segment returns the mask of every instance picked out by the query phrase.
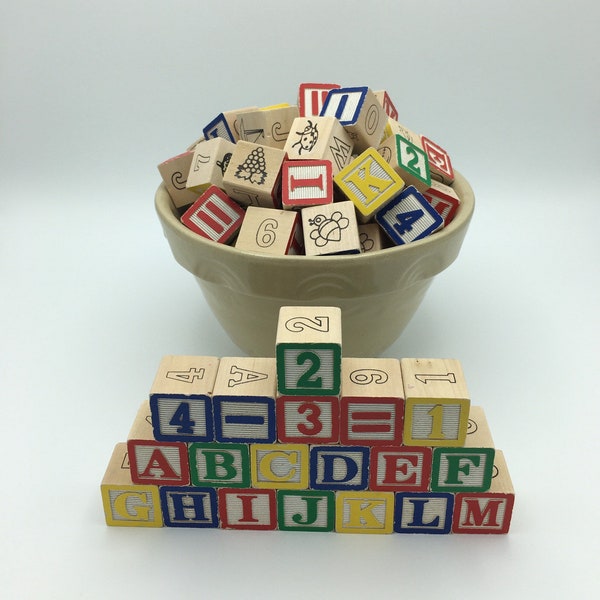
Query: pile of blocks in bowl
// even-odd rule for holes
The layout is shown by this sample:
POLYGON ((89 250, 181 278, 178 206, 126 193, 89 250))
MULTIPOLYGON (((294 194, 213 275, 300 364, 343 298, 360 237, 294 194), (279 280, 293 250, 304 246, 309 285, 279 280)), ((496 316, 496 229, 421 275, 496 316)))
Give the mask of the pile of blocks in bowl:
POLYGON ((342 358, 340 310, 336 307, 282 307, 279 316, 274 358, 169 356, 162 360, 148 398, 140 407, 126 442, 117 443, 100 487, 106 521, 111 526, 176 527, 357 533, 504 534, 509 530, 515 494, 502 452, 495 449, 483 409, 471 404, 460 363, 454 359, 342 358))
POLYGON ((354 254, 412 242, 439 231, 451 221, 461 201, 453 188, 454 173, 449 154, 431 139, 413 132, 398 122, 398 113, 386 91, 373 91, 367 87, 342 87, 336 84, 302 83, 299 87, 297 105, 281 104, 262 108, 250 107, 221 113, 203 128, 203 136, 182 153, 158 164, 159 172, 184 225, 203 238, 255 252, 278 255, 294 254, 319 255, 354 254))

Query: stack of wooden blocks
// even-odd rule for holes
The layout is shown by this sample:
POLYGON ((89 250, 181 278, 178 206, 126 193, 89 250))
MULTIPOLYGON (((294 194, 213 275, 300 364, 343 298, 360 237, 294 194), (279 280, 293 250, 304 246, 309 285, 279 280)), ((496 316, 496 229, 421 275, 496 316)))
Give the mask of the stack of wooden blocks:
POLYGON ((126 443, 117 443, 101 486, 106 523, 114 526, 182 527, 358 533, 506 533, 509 528, 515 494, 502 452, 496 449, 482 408, 471 405, 460 363, 453 359, 342 358, 340 309, 333 307, 284 307, 280 310, 274 358, 171 356, 163 358, 148 398, 140 408, 126 443))

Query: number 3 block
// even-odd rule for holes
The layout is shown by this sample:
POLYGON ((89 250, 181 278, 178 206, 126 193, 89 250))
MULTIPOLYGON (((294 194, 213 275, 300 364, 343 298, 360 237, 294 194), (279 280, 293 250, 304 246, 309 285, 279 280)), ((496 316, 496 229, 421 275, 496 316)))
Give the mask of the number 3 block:
POLYGON ((341 310, 336 307, 284 307, 280 309, 276 343, 277 380, 279 394, 297 396, 338 396, 340 392, 341 352, 341 310))

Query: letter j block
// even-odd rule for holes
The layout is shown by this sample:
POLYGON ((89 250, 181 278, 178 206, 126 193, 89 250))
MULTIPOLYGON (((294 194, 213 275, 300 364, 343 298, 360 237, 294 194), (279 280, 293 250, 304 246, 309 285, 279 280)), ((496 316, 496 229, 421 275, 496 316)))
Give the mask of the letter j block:
POLYGON ((281 307, 279 315, 276 343, 277 380, 278 392, 283 395, 326 396, 337 396, 340 392, 341 370, 341 310, 336 307, 281 307))

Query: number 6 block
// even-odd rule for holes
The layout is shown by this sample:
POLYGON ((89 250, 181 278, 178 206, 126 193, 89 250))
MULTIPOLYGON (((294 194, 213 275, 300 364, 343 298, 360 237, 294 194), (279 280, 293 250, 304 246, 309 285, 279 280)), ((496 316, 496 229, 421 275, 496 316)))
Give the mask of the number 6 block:
POLYGON ((297 396, 338 396, 340 392, 341 366, 341 310, 337 307, 281 307, 279 315, 276 343, 277 380, 279 394, 297 396))

